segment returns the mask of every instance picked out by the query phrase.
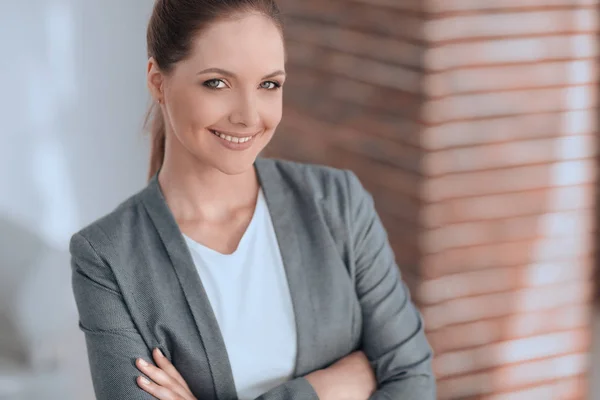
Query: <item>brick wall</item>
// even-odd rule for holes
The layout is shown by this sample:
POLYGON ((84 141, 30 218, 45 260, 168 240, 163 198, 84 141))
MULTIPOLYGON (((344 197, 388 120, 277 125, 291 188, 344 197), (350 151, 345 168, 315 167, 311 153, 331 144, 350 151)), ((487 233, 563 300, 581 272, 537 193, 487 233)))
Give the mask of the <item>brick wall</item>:
MULTIPOLYGON (((284 119, 266 154, 303 161, 329 164, 354 170, 377 200, 377 205, 388 231, 401 266, 417 265, 419 257, 417 230, 419 223, 422 148, 420 144, 421 128, 418 118, 424 104, 424 94, 421 89, 424 76, 422 63, 425 49, 422 43, 423 21, 418 12, 384 6, 376 6, 360 1, 285 0, 279 2, 287 16, 286 26, 288 57, 287 71, 289 75, 284 92, 284 119)), ((406 271, 407 278, 416 271, 406 271)))
POLYGON ((279 2, 287 15, 288 79, 286 83, 284 121, 265 155, 333 165, 354 170, 375 198, 402 271, 425 318, 428 336, 436 352, 435 365, 440 399, 581 399, 586 397, 592 284, 595 205, 597 110, 598 0, 327 0, 286 0, 279 2))

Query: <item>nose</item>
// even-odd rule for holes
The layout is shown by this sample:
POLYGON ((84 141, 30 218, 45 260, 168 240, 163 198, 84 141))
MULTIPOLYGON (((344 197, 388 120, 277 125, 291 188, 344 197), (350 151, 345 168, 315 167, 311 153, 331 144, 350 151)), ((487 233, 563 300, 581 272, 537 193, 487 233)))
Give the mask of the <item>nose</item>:
POLYGON ((241 125, 248 127, 253 127, 258 125, 260 121, 260 116, 257 103, 257 100, 255 96, 251 94, 241 94, 237 100, 235 108, 230 114, 229 119, 232 124, 241 125))

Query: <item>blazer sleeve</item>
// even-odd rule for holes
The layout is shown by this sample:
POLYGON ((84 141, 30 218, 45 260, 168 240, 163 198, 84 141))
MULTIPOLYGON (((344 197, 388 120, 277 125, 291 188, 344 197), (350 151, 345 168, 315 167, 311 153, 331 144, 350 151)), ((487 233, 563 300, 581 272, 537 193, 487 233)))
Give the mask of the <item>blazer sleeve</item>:
POLYGON ((318 396, 311 384, 303 377, 299 377, 284 383, 276 387, 256 398, 255 400, 319 400, 318 396))
MULTIPOLYGON (((96 399, 101 400, 125 399, 130 400, 150 400, 156 398, 140 388, 136 382, 137 376, 144 375, 135 365, 136 358, 142 357, 149 361, 153 360, 151 350, 145 343, 134 324, 109 265, 97 254, 89 240, 79 233, 72 237, 70 244, 72 275, 72 286, 79 314, 79 326, 85 335, 89 362, 96 399)), ((318 396, 309 382, 303 376, 277 386, 255 400, 318 400, 318 396)))
POLYGON ((356 291, 362 309, 363 321, 363 331, 362 348, 374 369, 378 385, 377 391, 371 396, 370 400, 436 400, 436 385, 431 366, 432 350, 425 336, 422 316, 412 302, 407 287, 401 279, 399 269, 395 261, 395 256, 388 240, 387 234, 375 209, 372 197, 363 187, 356 175, 350 171, 345 171, 349 189, 349 201, 352 249, 356 267, 356 291))
POLYGON ((110 268, 98 255, 88 240, 80 234, 75 234, 71 239, 70 245, 72 276, 72 286, 79 314, 79 327, 84 332, 95 395, 98 400, 130 399, 135 400, 150 400, 156 398, 139 388, 135 379, 142 374, 135 365, 135 358, 143 357, 147 360, 153 360, 151 353, 135 326, 110 268))

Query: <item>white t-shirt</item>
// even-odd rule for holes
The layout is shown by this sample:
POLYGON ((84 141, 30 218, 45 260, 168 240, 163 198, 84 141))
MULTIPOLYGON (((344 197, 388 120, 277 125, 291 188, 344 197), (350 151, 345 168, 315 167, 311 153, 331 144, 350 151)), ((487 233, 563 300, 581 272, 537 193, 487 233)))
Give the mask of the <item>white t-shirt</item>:
POLYGON ((239 399, 253 399, 292 378, 297 354, 297 336, 292 303, 283 263, 269 212, 261 188, 252 219, 234 253, 225 255, 209 248, 184 235, 221 330, 227 350, 239 399))

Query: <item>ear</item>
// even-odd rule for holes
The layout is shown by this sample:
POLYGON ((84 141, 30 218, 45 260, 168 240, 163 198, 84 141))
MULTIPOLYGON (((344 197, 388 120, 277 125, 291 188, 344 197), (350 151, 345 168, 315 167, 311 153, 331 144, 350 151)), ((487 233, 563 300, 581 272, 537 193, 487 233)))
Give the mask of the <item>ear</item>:
POLYGON ((162 103, 164 100, 164 76, 154 58, 150 57, 148 61, 147 70, 147 85, 151 95, 157 103, 162 103))

